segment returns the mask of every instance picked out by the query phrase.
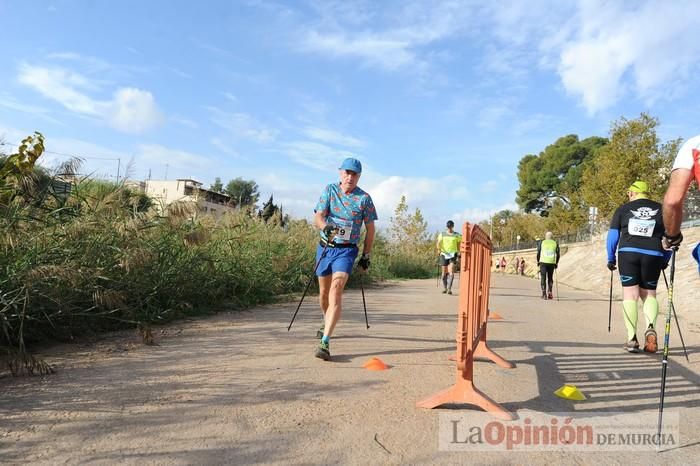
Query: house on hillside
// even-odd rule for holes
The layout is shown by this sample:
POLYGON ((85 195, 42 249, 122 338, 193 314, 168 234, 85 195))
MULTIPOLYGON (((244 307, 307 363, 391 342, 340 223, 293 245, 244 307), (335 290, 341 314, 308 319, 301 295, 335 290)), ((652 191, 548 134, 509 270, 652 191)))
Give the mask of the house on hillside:
POLYGON ((155 202, 163 208, 176 201, 185 201, 196 202, 200 211, 206 213, 219 217, 225 212, 233 212, 235 209, 229 195, 209 190, 202 187, 202 183, 192 179, 179 179, 175 180, 146 180, 144 192, 156 201, 155 202))

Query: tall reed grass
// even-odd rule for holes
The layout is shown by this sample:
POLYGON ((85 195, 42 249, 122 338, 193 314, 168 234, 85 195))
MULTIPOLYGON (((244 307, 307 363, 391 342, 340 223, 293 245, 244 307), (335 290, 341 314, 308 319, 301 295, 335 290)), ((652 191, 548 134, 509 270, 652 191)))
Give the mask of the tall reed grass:
MULTIPOLYGON (((172 203, 163 215, 153 208, 149 199, 123 185, 93 180, 79 180, 67 197, 40 191, 4 205, 0 228, 0 345, 6 348, 24 350, 25 346, 41 342, 72 339, 114 329, 140 327, 146 341, 150 340, 149 325, 215 311, 223 306, 245 307, 274 300, 280 296, 302 291, 313 269, 318 234, 306 220, 292 220, 283 228, 243 212, 228 214, 218 220, 198 213, 194 204, 172 203)), ((433 269, 428 257, 423 264, 418 257, 402 258, 381 236, 377 239, 370 272, 363 283, 391 278, 429 277, 433 269)), ((349 286, 357 285, 359 277, 355 274, 349 286)))

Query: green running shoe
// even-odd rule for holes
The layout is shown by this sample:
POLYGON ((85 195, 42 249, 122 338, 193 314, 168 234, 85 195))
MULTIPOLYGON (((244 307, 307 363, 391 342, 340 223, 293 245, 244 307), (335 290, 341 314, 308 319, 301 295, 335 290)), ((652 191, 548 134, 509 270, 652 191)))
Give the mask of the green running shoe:
POLYGON ((329 347, 329 343, 324 342, 320 341, 317 349, 315 353, 315 357, 322 359, 325 361, 329 361, 331 357, 330 354, 329 347))

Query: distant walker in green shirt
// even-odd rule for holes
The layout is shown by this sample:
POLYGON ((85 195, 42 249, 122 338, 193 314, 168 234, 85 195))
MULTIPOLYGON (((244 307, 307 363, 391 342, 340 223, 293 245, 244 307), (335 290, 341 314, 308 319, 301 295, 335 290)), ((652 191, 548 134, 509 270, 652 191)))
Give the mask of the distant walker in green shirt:
POLYGON ((537 252, 537 261, 540 268, 542 299, 553 299, 553 274, 558 265, 560 257, 560 249, 558 243, 552 239, 553 235, 552 232, 547 232, 544 240, 538 243, 537 252))
POLYGON ((447 231, 440 233, 437 240, 437 247, 439 255, 439 263, 442 267, 442 279, 444 288, 442 293, 452 294, 451 290, 454 278, 453 267, 455 263, 458 263, 459 255, 459 249, 462 238, 461 234, 454 231, 454 222, 450 220, 446 223, 447 231))

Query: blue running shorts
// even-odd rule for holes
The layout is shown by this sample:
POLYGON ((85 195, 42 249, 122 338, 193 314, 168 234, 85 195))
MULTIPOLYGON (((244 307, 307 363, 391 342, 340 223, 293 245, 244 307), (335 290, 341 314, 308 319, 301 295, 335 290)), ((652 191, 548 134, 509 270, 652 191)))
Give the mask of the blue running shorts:
POLYGON ((358 247, 340 248, 326 248, 325 255, 321 258, 323 251, 323 246, 317 245, 316 262, 320 261, 315 274, 320 277, 330 275, 336 272, 343 272, 350 274, 352 270, 355 260, 358 254, 358 247))

